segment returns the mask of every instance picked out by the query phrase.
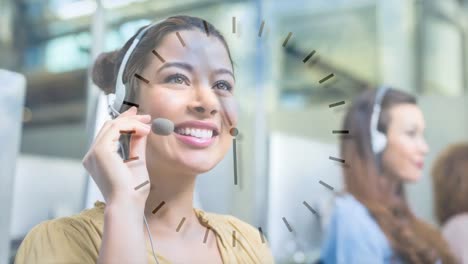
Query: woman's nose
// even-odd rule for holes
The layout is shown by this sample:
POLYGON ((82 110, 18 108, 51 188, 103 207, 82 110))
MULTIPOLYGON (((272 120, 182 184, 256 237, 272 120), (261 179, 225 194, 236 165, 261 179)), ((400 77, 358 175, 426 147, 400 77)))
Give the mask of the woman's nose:
POLYGON ((219 99, 212 89, 204 88, 198 88, 196 92, 196 96, 194 100, 190 103, 189 108, 193 113, 199 116, 203 116, 207 117, 216 115, 218 112, 219 99))
POLYGON ((194 110, 199 113, 204 113, 205 112, 205 108, 202 106, 196 106, 195 105, 194 110))
POLYGON ((422 139, 421 142, 421 151, 425 156, 429 151, 429 147, 425 139, 422 139))

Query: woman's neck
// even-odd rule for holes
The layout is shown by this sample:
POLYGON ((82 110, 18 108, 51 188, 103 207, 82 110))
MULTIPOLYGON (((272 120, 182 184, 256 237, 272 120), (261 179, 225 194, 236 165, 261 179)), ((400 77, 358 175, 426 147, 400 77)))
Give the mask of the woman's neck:
POLYGON ((390 204, 395 205, 400 205, 405 202, 404 199, 402 191, 402 184, 401 180, 398 179, 396 175, 392 175, 388 173, 385 173, 380 177, 382 189, 384 196, 389 198, 390 204))
POLYGON ((172 233, 185 217, 184 225, 190 225, 197 220, 193 208, 193 199, 196 175, 184 174, 169 166, 165 166, 161 164, 152 168, 148 167, 148 172, 150 176, 151 188, 145 207, 145 212, 149 225, 161 230, 166 230, 171 229, 172 233))

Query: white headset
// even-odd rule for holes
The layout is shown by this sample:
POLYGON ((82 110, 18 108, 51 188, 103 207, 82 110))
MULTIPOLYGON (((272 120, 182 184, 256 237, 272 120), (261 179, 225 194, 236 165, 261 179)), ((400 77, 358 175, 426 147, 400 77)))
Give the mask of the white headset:
POLYGON ((149 25, 140 31, 133 41, 129 48, 127 50, 125 54, 119 67, 118 74, 116 80, 115 90, 115 94, 111 93, 107 95, 108 111, 112 118, 116 118, 120 113, 121 109, 123 105, 127 90, 126 83, 123 83, 123 74, 129 59, 138 44, 148 30, 152 27, 158 24, 164 20, 159 21, 149 25))
POLYGON ((371 117, 370 123, 371 145, 373 153, 377 156, 383 152, 387 144, 387 138, 386 134, 378 130, 379 117, 381 112, 381 105, 387 91, 391 88, 387 86, 382 86, 378 88, 376 94, 374 104, 371 117))

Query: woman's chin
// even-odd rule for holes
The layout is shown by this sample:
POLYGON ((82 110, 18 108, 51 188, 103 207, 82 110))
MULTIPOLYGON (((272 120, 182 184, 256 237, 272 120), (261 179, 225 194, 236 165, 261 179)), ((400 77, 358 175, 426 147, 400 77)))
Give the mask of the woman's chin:
POLYGON ((422 173, 413 173, 415 174, 408 175, 405 177, 403 178, 404 182, 409 183, 416 183, 421 179, 422 175, 422 173))
POLYGON ((194 174, 196 175, 205 173, 209 171, 215 167, 213 166, 204 165, 196 164, 185 164, 186 168, 194 174))
POLYGON ((209 171, 215 167, 218 162, 215 160, 211 158, 211 159, 205 156, 206 157, 181 157, 179 160, 179 166, 180 166, 187 169, 186 170, 191 172, 193 174, 198 174, 205 173, 209 171))

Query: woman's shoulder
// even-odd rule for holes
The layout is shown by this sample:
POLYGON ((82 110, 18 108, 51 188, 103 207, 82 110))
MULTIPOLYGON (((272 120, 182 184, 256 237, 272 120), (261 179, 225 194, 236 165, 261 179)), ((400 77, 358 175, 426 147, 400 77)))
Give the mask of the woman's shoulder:
POLYGON ((359 201, 355 197, 350 194, 345 194, 340 196, 336 197, 335 202, 335 206, 333 211, 332 220, 330 224, 343 224, 347 227, 344 231, 353 231, 353 229, 367 233, 375 232, 373 233, 383 234, 377 223, 370 213, 368 209, 359 201))
POLYGON ((65 231, 85 231, 88 233, 90 232, 85 230, 93 230, 97 232, 102 234, 104 219, 104 213, 105 203, 100 201, 96 201, 93 208, 85 209, 78 213, 70 216, 55 219, 46 221, 42 223, 37 226, 38 232, 42 229, 48 228, 49 229, 55 229, 65 231))
POLYGON ((327 263, 365 263, 385 263, 384 259, 391 257, 392 251, 390 246, 383 232, 366 207, 354 197, 350 194, 347 194, 336 197, 332 216, 328 225, 326 235, 322 247, 322 259, 327 263))
POLYGON ((334 210, 335 213, 342 215, 347 215, 352 214, 361 217, 366 217, 370 216, 368 211, 366 207, 353 196, 350 194, 342 194, 344 195, 337 196, 334 201, 335 205, 334 210))
POLYGON ((201 216, 202 221, 205 221, 208 225, 218 229, 222 232, 228 232, 231 236, 234 230, 237 234, 243 236, 250 238, 255 241, 256 239, 260 244, 262 241, 259 230, 248 223, 232 215, 226 214, 221 214, 203 211, 196 208, 198 215, 201 216))
POLYGON ((234 216, 226 214, 220 214, 202 211, 203 210, 196 209, 196 211, 203 224, 213 229, 213 230, 219 237, 225 251, 225 254, 231 256, 229 258, 230 262, 243 263, 274 263, 273 257, 269 248, 269 246, 265 236, 260 228, 256 228, 244 221, 234 216), (242 251, 234 250, 237 248, 242 248, 242 251))
POLYGON ((468 232, 468 213, 461 213, 463 214, 458 214, 451 217, 443 224, 442 229, 451 230, 467 230, 468 232))
POLYGON ((96 200, 94 207, 90 209, 86 209, 77 214, 65 217, 62 217, 50 220, 44 221, 35 226, 28 234, 25 239, 34 236, 41 234, 49 236, 59 235, 65 232, 74 233, 72 232, 82 231, 86 229, 94 229, 97 231, 102 231, 102 226, 104 218, 104 211, 105 203, 96 200))
POLYGON ((444 236, 450 243, 452 240, 456 240, 459 245, 468 243, 468 213, 461 213, 463 214, 458 214, 451 217, 443 224, 441 229, 444 236))
POLYGON ((50 259, 58 258, 64 261, 69 261, 73 262, 74 259, 82 259, 86 262, 93 262, 97 258, 100 242, 102 237, 103 221, 103 203, 96 202, 95 207, 91 209, 87 209, 77 214, 67 217, 63 217, 51 220, 44 221, 33 227, 23 240, 18 250, 15 263, 39 263, 41 259, 46 262, 50 259))
POLYGON ((466 246, 468 243, 468 213, 463 213, 450 217, 447 222, 443 224, 442 229, 442 233, 447 242, 455 255, 461 260, 459 262, 468 263, 468 255, 466 252, 466 246))
POLYGON ((228 214, 222 214, 210 212, 199 210, 201 213, 205 215, 206 219, 220 223, 222 223, 230 225, 239 225, 248 228, 248 229, 253 228, 251 225, 244 221, 232 215, 228 214))

